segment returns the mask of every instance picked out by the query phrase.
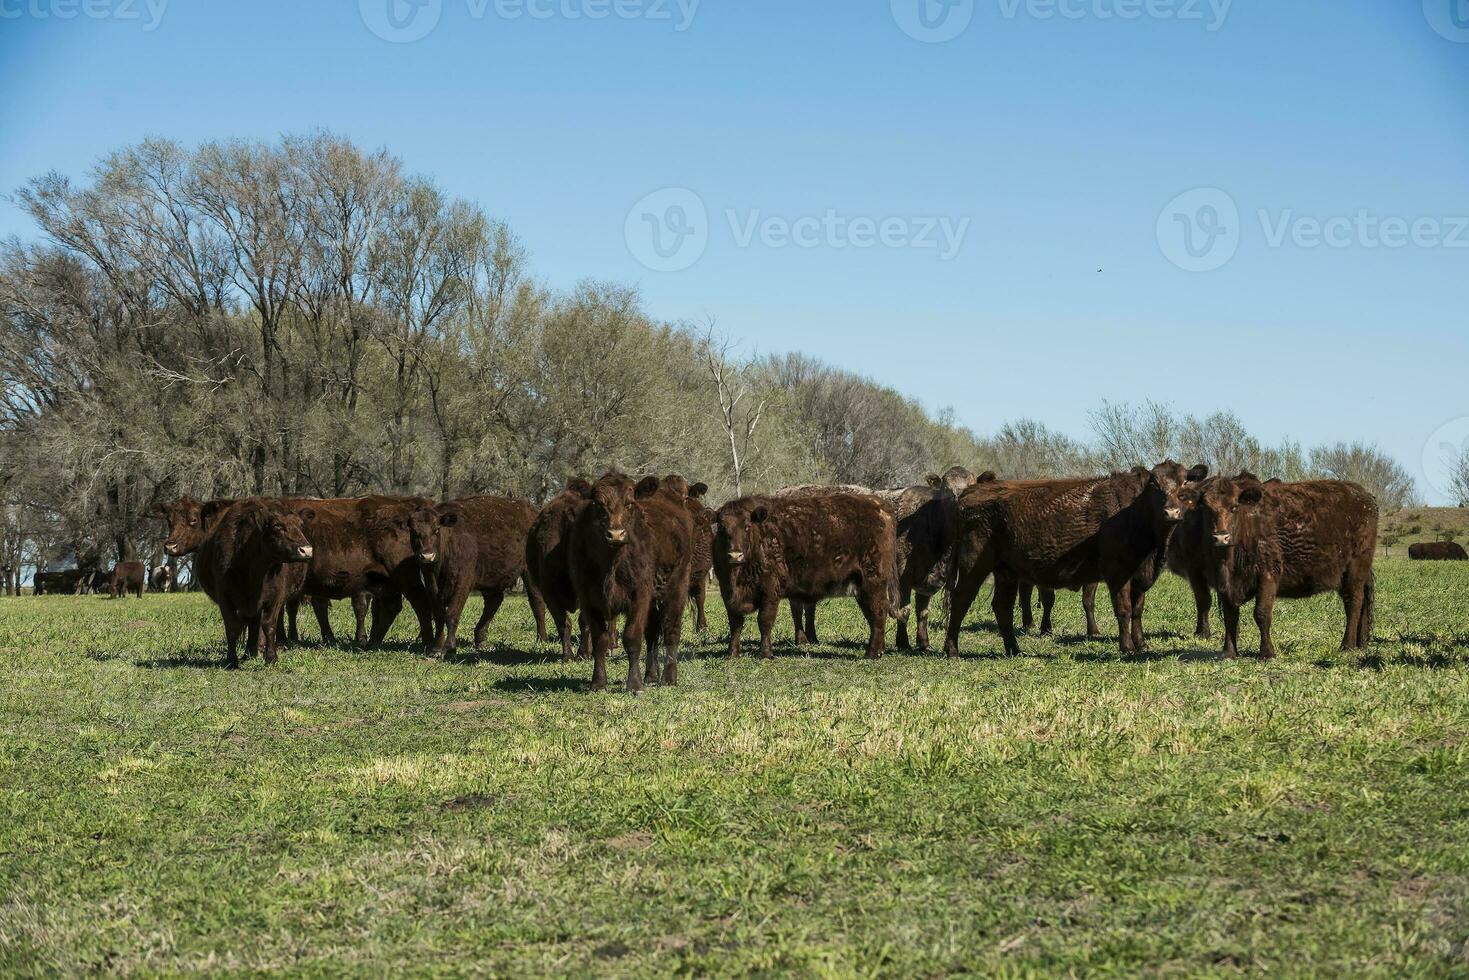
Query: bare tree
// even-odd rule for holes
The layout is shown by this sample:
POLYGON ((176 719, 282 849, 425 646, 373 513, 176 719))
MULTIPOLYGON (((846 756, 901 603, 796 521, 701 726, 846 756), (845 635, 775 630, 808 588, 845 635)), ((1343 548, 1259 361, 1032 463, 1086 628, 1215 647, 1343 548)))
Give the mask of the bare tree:
POLYGON ((730 468, 736 496, 743 496, 745 469, 757 446, 755 436, 766 407, 766 400, 752 398, 750 388, 741 377, 741 369, 733 360, 734 343, 727 337, 716 332, 716 324, 711 320, 705 332, 699 349, 718 401, 720 423, 728 442, 730 468))

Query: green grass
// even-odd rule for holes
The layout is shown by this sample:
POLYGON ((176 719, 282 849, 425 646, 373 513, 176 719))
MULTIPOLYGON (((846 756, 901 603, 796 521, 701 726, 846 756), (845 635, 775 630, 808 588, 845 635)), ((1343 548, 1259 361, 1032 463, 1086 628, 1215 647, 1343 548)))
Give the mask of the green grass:
POLYGON ((1193 620, 1186 588, 1170 577, 1150 599, 1151 654, 1121 660, 1112 641, 1079 641, 1079 599, 1062 594, 1057 641, 1022 636, 1027 657, 1004 660, 982 596, 957 661, 908 654, 863 662, 860 618, 846 601, 821 607, 827 645, 807 657, 778 644, 775 663, 722 659, 723 614, 684 662, 682 687, 633 696, 584 694, 591 667, 562 665, 531 641, 524 600, 507 601, 484 655, 440 664, 402 646, 372 653, 308 645, 286 652, 279 667, 223 672, 219 618, 203 597, 0 599, 0 973, 341 973, 931 975, 943 973, 1224 975, 1267 969, 1293 975, 1469 975, 1469 572, 1389 561, 1379 569, 1378 647, 1367 656, 1337 653, 1341 610, 1334 596, 1278 606, 1279 661, 1220 662, 1185 635, 1193 620))

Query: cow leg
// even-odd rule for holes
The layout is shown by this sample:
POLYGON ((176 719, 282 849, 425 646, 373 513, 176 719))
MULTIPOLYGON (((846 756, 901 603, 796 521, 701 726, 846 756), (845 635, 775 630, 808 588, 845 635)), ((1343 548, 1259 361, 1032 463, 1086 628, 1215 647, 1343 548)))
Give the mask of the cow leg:
POLYGON ((226 669, 235 670, 239 669, 238 644, 243 626, 243 622, 233 611, 222 605, 220 609, 225 629, 227 644, 227 651, 226 669))
POLYGON ((676 686, 678 682, 678 671, 682 632, 683 610, 679 608, 676 615, 670 614, 664 616, 664 627, 662 639, 664 654, 662 684, 666 686, 676 686))
POLYGON ((1375 573, 1369 569, 1364 580, 1356 584, 1360 597, 1360 614, 1358 618, 1358 630, 1355 638, 1357 649, 1368 649, 1373 641, 1375 602, 1375 573))
POLYGON ((260 647, 261 617, 257 614, 246 621, 246 657, 252 658, 258 655, 260 647))
POLYGON ((562 663, 569 663, 573 659, 569 613, 557 600, 547 597, 546 604, 552 622, 555 626, 562 650, 562 663))
POLYGON ((641 646, 646 630, 650 611, 648 602, 645 600, 632 604, 627 613, 622 636, 624 650, 628 658, 628 669, 626 681, 626 690, 630 693, 641 693, 644 688, 641 672, 641 646))
POLYGON ((1098 589, 1098 583, 1091 583, 1083 587, 1082 594, 1082 601, 1087 624, 1087 638, 1097 638, 1101 636, 1101 631, 1096 619, 1096 596, 1098 589))
POLYGON ((1240 607, 1226 600, 1221 594, 1219 598, 1220 610, 1225 629, 1225 637, 1223 649, 1223 656, 1227 659, 1233 659, 1237 658, 1238 634, 1240 607))
POLYGON ((368 640, 367 621, 371 606, 371 597, 368 592, 355 593, 351 598, 351 602, 355 623, 353 646, 359 648, 365 646, 368 640))
POLYGON ((900 591, 900 612, 896 618, 895 637, 895 645, 897 649, 904 650, 910 649, 910 644, 908 632, 908 621, 912 613, 912 589, 905 588, 900 591))
POLYGON ((789 598, 789 606, 793 624, 795 646, 801 647, 806 645, 809 641, 804 629, 803 618, 803 604, 795 598, 789 598))
POLYGON ((261 636, 263 661, 267 665, 274 665, 277 661, 277 650, 279 635, 278 623, 284 602, 276 600, 263 612, 261 636))
POLYGON ((433 606, 427 597, 409 596, 407 598, 419 621, 420 637, 420 643, 425 646, 431 646, 435 641, 434 615, 433 606))
MULTIPOLYGON (((1017 595, 1019 609, 1021 616, 1021 625, 1024 630, 1029 631, 1034 627, 1034 622, 1032 606, 1032 599, 1034 588, 1033 584, 1028 582, 1019 583, 1017 595)), ((1042 590, 1042 598, 1045 594, 1045 590, 1042 590)))
MULTIPOLYGON (((331 645, 336 644, 336 638, 330 622, 330 600, 318 597, 312 597, 309 602, 318 625, 322 644, 331 645)), ((290 606, 290 634, 292 642, 298 642, 296 611, 300 600, 294 600, 290 606)), ((356 597, 353 601, 355 611, 356 597)))
POLYGON ((703 574, 695 575, 691 582, 690 597, 694 604, 696 615, 696 631, 703 633, 708 627, 706 615, 707 576, 703 574))
POLYGON ((536 643, 546 643, 548 638, 546 622, 547 605, 543 595, 528 571, 522 574, 522 581, 536 625, 536 643))
POLYGON ((382 644, 403 606, 403 596, 399 593, 385 593, 374 597, 371 610, 371 622, 370 645, 376 647, 382 644))
POLYGON ((1212 637, 1212 630, 1210 622, 1210 613, 1212 605, 1212 595, 1207 580, 1204 576, 1196 574, 1190 574, 1189 581, 1196 605, 1196 619, 1195 638, 1208 639, 1212 637))
POLYGON ((581 660, 585 660, 591 658, 593 654, 593 640, 587 619, 584 614, 579 614, 578 621, 579 626, 578 647, 577 657, 581 660))
POLYGON ((1014 622, 1014 613, 1020 584, 1012 576, 996 574, 993 602, 992 608, 1004 642, 1004 651, 1006 655, 1017 656, 1021 655, 1016 636, 1014 622))
POLYGON ((859 594, 858 600, 859 606, 869 627, 869 639, 865 654, 867 659, 880 659, 885 649, 886 619, 889 606, 886 589, 874 590, 869 587, 859 594))
POLYGON ((660 604, 654 604, 647 619, 644 636, 645 652, 645 666, 643 681, 645 685, 657 685, 661 677, 661 668, 659 651, 663 629, 663 617, 667 610, 660 604))
MULTIPOLYGON (((773 630, 778 611, 778 599, 764 601, 758 611, 758 622, 760 633, 760 650, 759 655, 761 659, 773 659, 772 636, 773 630)), ((798 608, 793 601, 792 610, 798 608)))
POLYGON ((727 606, 727 615, 729 627, 729 639, 727 656, 731 659, 741 656, 741 645, 742 631, 745 619, 745 614, 727 606))
MULTIPOLYGON (((491 622, 500 610, 500 604, 505 601, 505 592, 480 592, 485 600, 485 608, 479 615, 479 622, 474 624, 474 645, 476 650, 485 645, 485 638, 489 635, 491 622)), ((464 603, 460 602, 459 607, 460 611, 464 611, 464 603)), ((466 593, 465 602, 470 597, 466 593)))
POLYGON ((915 639, 918 650, 926 652, 930 649, 929 620, 929 607, 933 595, 926 593, 916 593, 914 597, 914 611, 916 620, 915 631, 915 639))
POLYGON ((1041 635, 1053 635, 1053 611, 1057 594, 1055 590, 1042 588, 1039 592, 1042 611, 1040 630, 1041 635))
POLYGON ((1119 632, 1119 651, 1124 654, 1133 652, 1131 582, 1125 581, 1118 585, 1108 582, 1108 584, 1119 632))
POLYGON ((965 618, 980 588, 991 571, 988 565, 977 562, 967 569, 961 567, 960 573, 950 596, 950 605, 948 621, 946 628, 945 655, 951 657, 958 655, 958 638, 965 618))
POLYGON ((610 624, 597 613, 584 613, 584 634, 590 634, 594 660, 594 670, 591 688, 592 692, 605 691, 607 686, 606 663, 611 641, 610 624))
POLYGON ((819 644, 819 639, 817 633, 816 618, 817 600, 810 600, 803 603, 803 609, 805 624, 805 634, 808 641, 812 644, 819 644))
POLYGON ((1273 580, 1262 577, 1258 588, 1254 611, 1254 618, 1260 634, 1260 658, 1271 659, 1277 656, 1271 633, 1274 606, 1276 598, 1277 586, 1273 580))
POLYGON ((1144 610, 1147 596, 1146 592, 1141 590, 1134 586, 1132 590, 1133 597, 1132 622, 1132 639, 1134 652, 1142 652, 1147 649, 1143 621, 1144 610))

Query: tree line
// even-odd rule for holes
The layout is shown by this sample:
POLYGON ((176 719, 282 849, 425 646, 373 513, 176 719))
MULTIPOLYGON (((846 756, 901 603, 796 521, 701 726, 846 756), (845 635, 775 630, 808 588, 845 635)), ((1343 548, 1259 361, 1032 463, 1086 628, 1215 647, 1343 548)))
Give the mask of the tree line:
POLYGON ((795 483, 904 484, 956 463, 1019 478, 1084 474, 1172 457, 1290 479, 1319 474, 1361 481, 1392 510, 1413 500, 1413 483, 1393 460, 1368 445, 1264 447, 1228 412, 1197 420, 1159 404, 1102 406, 1094 415, 1090 441, 1076 440, 1022 418, 983 436, 893 390, 803 354, 747 356, 715 324, 662 323, 648 314, 636 288, 590 279, 562 291, 537 280, 514 232, 473 202, 453 197, 385 151, 366 151, 332 134, 317 133, 266 143, 231 141, 191 147, 154 139, 112 153, 81 183, 54 172, 30 181, 14 195, 38 233, 0 245, 0 557, 13 590, 22 568, 73 560, 85 565, 157 555, 156 504, 181 495, 214 496, 500 493, 543 502, 571 477, 617 467, 632 473, 686 472, 710 484, 714 500, 795 483))

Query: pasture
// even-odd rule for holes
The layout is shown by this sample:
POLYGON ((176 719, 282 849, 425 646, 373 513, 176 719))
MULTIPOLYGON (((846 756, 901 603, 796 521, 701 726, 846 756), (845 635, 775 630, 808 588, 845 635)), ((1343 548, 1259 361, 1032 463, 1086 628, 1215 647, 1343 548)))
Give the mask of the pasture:
MULTIPOLYGON (((1269 968, 1291 974, 1464 975, 1469 955, 1469 570, 1380 561, 1375 649, 1340 655, 1341 607, 1334 595, 1277 606, 1278 661, 1218 661, 1214 642, 1194 641, 1188 587, 1165 576, 1148 601, 1149 653, 1121 658, 1108 612, 1104 640, 1081 640, 1079 598, 1062 593, 1055 640, 1022 634, 1023 658, 1001 659, 985 591, 972 613, 959 660, 903 653, 862 661, 865 626, 849 601, 822 604, 823 645, 806 653, 778 643, 775 662, 724 660, 724 610, 712 600, 710 632, 686 648, 680 688, 588 696, 589 664, 561 665, 551 644, 536 647, 524 598, 511 597, 490 631, 491 648, 444 664, 410 650, 407 615, 385 651, 314 646, 315 624, 273 670, 254 660, 226 674, 219 616, 203 595, 0 599, 0 972, 11 975, 168 972, 429 973, 931 975, 945 972, 1222 975, 1269 968)), ((338 633, 350 636, 350 610, 335 605, 338 633)), ((1257 644, 1246 615, 1244 649, 1257 644)))

